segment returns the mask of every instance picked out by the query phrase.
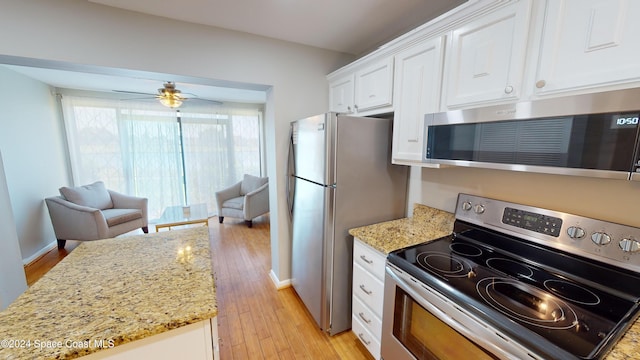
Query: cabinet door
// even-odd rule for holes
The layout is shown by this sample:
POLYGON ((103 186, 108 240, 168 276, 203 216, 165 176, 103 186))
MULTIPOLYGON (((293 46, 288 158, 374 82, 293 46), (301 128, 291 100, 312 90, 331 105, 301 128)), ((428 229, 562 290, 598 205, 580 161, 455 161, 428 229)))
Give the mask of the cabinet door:
POLYGON ((395 91, 396 100, 393 135, 392 158, 392 163, 401 163, 405 161, 421 161, 423 149, 423 127, 425 114, 439 111, 441 81, 442 75, 443 37, 439 37, 415 46, 396 55, 395 60, 395 91))
POLYGON ((393 79, 393 58, 391 57, 357 72, 355 73, 355 107, 357 112, 361 112, 367 110, 380 107, 392 105, 393 79))
POLYGON ((554 0, 547 3, 539 66, 536 79, 536 93, 541 93, 611 85, 640 80, 640 23, 637 19, 640 15, 640 0, 554 0))
POLYGON ((520 1, 483 16, 453 31, 446 62, 446 74, 445 83, 447 88, 446 103, 447 108, 458 108, 470 105, 516 99, 520 96, 524 65, 530 14, 530 3, 526 1, 520 1))
POLYGON ((351 75, 341 78, 330 83, 330 111, 341 113, 352 113, 354 110, 353 106, 354 102, 354 76, 352 73, 351 75))

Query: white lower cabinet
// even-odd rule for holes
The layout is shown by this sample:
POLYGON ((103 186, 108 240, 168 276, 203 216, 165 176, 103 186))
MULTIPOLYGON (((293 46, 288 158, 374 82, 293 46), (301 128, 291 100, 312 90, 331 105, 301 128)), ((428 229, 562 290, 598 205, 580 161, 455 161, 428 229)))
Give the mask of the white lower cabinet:
POLYGON ((381 339, 382 331, 381 333, 382 325, 380 315, 375 314, 371 309, 356 297, 354 295, 353 300, 352 315, 377 339, 381 339))
POLYGON ((384 254, 370 247, 355 237, 354 244, 353 284, 352 313, 352 330, 369 351, 375 359, 380 359, 380 349, 382 329, 382 316, 384 292, 384 271, 386 258, 384 254))
MULTIPOLYGON (((188 359, 215 360, 220 359, 217 323, 217 317, 195 323, 142 339, 93 353, 82 357, 83 360, 126 360, 149 359, 188 359)), ((106 340, 103 345, 107 348, 111 345, 106 340)))
POLYGON ((359 320, 356 316, 352 316, 352 330, 367 349, 371 353, 375 359, 381 359, 381 349, 380 338, 376 338, 359 320))

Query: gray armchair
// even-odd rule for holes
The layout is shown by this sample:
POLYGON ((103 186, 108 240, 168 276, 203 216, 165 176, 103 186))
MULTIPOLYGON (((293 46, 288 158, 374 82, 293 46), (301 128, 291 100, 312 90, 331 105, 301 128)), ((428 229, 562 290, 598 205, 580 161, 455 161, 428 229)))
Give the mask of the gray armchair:
POLYGON ((252 227, 252 221, 254 218, 269 212, 268 177, 258 177, 245 174, 243 180, 227 188, 215 193, 217 203, 219 223, 223 223, 225 216, 244 219, 248 227, 252 227))
POLYGON ((92 184, 73 188, 65 187, 59 188, 61 196, 50 197, 45 199, 57 240, 59 249, 63 249, 67 240, 79 240, 83 241, 110 238, 141 228, 144 233, 148 233, 148 212, 147 208, 148 200, 144 198, 130 196, 106 189, 104 183, 99 181, 92 184))

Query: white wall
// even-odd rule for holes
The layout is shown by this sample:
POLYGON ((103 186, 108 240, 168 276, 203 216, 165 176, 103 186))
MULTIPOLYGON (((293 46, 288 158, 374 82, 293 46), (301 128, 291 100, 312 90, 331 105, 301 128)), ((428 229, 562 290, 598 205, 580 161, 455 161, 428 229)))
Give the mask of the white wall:
POLYGON ((21 250, 23 258, 29 258, 56 240, 43 198, 58 194, 58 188, 69 182, 66 161, 66 151, 61 124, 55 98, 51 93, 49 86, 4 68, 0 68, 0 83, 11 89, 4 92, 0 99, 0 127, 0 150, 3 154, 7 184, 21 250))
POLYGON ((454 213, 457 195, 460 192, 546 208, 633 226, 640 227, 640 218, 638 210, 640 203, 640 182, 558 175, 551 175, 508 171, 466 168, 454 168, 430 169, 412 168, 410 186, 410 203, 418 202, 454 213))
POLYGON ((287 152, 288 123, 295 119, 326 111, 328 107, 327 74, 353 60, 352 56, 246 34, 181 22, 114 9, 81 0, 24 0, 20 1, 2 0, 0 15, 0 55, 17 56, 82 64, 174 74, 271 86, 266 112, 267 140, 267 170, 272 186, 270 190, 271 205, 272 269, 280 281, 290 278, 290 238, 284 193, 287 152))

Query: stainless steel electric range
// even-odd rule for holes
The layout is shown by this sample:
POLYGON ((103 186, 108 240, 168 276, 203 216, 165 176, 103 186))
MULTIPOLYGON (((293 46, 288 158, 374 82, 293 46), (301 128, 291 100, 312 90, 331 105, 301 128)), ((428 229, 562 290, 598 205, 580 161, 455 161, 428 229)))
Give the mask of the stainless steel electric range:
POLYGON ((640 284, 640 229, 555 211, 464 194, 459 194, 453 234, 440 239, 392 252, 387 260, 383 322, 382 357, 386 359, 502 359, 601 359, 639 316, 640 284))

